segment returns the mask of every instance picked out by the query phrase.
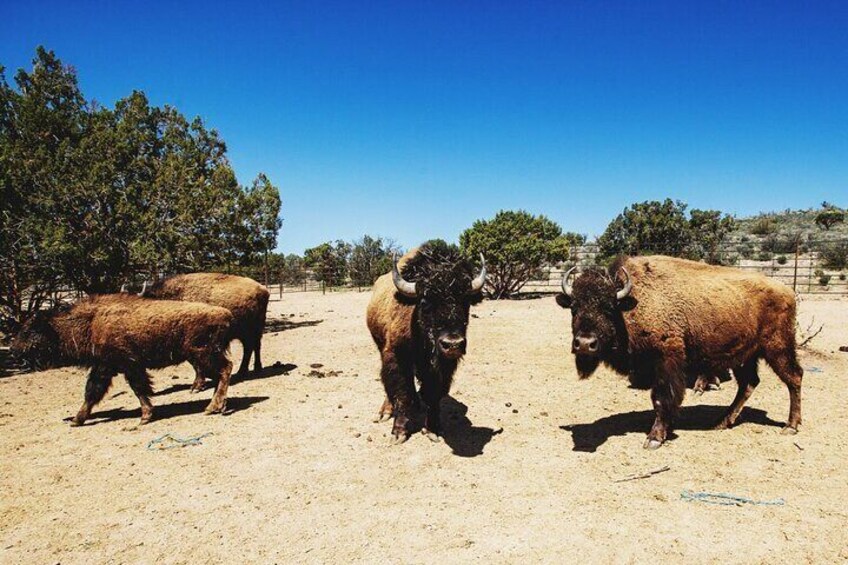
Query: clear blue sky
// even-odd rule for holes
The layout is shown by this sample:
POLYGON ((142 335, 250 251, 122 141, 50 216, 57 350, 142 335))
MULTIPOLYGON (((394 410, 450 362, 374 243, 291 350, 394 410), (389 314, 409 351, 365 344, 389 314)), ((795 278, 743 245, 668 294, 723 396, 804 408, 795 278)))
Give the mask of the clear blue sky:
POLYGON ((406 247, 435 236, 453 241, 474 219, 491 216, 499 209, 522 208, 554 218, 569 230, 597 235, 628 203, 669 196, 702 208, 716 208, 742 215, 764 210, 817 206, 824 199, 848 206, 848 2, 457 2, 308 2, 255 5, 244 2, 0 2, 0 63, 12 71, 28 64, 40 43, 77 68, 84 94, 108 105, 135 89, 144 90, 155 104, 171 103, 189 116, 198 115, 221 133, 242 184, 264 170, 281 189, 284 221, 278 248, 294 253, 328 239, 350 239, 366 233, 393 237, 406 247))

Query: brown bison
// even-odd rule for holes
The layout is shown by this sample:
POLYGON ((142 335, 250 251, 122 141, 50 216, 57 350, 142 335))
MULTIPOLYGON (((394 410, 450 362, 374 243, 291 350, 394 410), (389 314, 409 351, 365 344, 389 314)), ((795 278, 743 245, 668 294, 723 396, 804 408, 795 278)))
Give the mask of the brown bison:
MULTIPOLYGON (((150 286, 145 285, 140 295, 146 298, 200 302, 225 308, 231 312, 233 316, 230 338, 237 339, 242 343, 244 352, 242 362, 235 376, 243 376, 247 374, 251 353, 254 357, 254 371, 260 371, 262 367, 260 355, 262 337, 265 324, 269 293, 264 286, 249 278, 232 275, 213 273, 195 273, 169 277, 150 286)), ((192 391, 199 391, 203 386, 203 380, 199 374, 192 391)))
POLYGON ((796 301, 793 292, 785 286, 760 275, 746 273, 740 270, 662 256, 618 258, 607 272, 592 268, 569 283, 573 268, 562 280, 563 293, 557 296, 558 305, 571 309, 573 337, 572 348, 580 378, 590 377, 601 361, 621 374, 629 375, 633 385, 650 389, 656 417, 645 443, 646 448, 655 449, 664 442, 684 396, 687 375, 715 375, 732 368, 738 384, 738 392, 728 411, 716 427, 720 429, 732 426, 758 383, 757 362, 763 357, 789 389, 790 411, 784 433, 796 433, 801 420, 801 384, 803 372, 796 359, 795 340, 796 301))
POLYGON ((141 404, 141 424, 151 421, 153 410, 149 397, 152 393, 148 369, 158 369, 189 361, 199 375, 218 379, 218 386, 205 413, 224 412, 232 365, 226 357, 232 316, 226 309, 199 303, 149 300, 126 294, 112 294, 92 297, 55 311, 40 312, 26 322, 13 342, 12 352, 37 369, 67 365, 91 367, 85 390, 85 401, 71 424, 80 426, 90 416, 92 408, 104 397, 115 375, 122 372, 141 404))
POLYGON ((423 432, 435 441, 441 433, 440 402, 449 392, 455 370, 466 349, 466 334, 470 306, 479 302, 486 275, 485 262, 477 274, 471 262, 461 257, 457 249, 442 242, 429 242, 411 251, 394 264, 392 272, 382 276, 376 281, 367 311, 367 324, 382 358, 381 378, 387 395, 380 416, 394 416, 393 433, 395 443, 401 443, 410 437, 413 418, 421 412, 421 399, 426 408, 423 432), (415 387, 416 377, 420 383, 420 399, 415 387))

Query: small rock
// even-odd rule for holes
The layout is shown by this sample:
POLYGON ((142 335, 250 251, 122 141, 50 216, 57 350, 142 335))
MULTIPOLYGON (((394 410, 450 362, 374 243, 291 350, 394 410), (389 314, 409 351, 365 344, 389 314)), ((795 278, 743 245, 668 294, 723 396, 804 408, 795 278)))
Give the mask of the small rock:
POLYGON ((517 414, 518 412, 518 410, 517 409, 513 409, 512 412, 513 414, 517 414))
POLYGON ((512 407, 512 403, 510 402, 508 402, 504 404, 506 405, 504 406, 508 407, 512 407))
POLYGON ((357 438, 361 437, 362 434, 358 432, 354 434, 354 437, 357 438))

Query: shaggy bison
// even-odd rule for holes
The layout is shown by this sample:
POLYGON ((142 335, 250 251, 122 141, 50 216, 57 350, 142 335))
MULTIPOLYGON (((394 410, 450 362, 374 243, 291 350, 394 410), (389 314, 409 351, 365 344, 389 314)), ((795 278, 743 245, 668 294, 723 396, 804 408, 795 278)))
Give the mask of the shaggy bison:
MULTIPOLYGON (((242 362, 235 376, 243 376, 247 374, 251 353, 254 357, 254 371, 260 371, 262 367, 260 355, 262 337, 265 324, 269 293, 264 286, 249 278, 232 275, 213 273, 195 273, 169 277, 150 286, 145 285, 140 295, 146 298, 200 302, 225 308, 231 312, 233 316, 230 339, 237 339, 242 343, 244 352, 242 362)), ((203 386, 203 380, 199 374, 192 391, 199 391, 203 386)))
POLYGON ((572 348, 580 378, 587 378, 603 362, 619 373, 629 375, 633 385, 650 389, 656 417, 644 446, 654 450, 664 442, 683 398, 687 375, 714 375, 732 368, 738 384, 737 395, 717 428, 731 427, 758 383, 757 362, 763 357, 787 386, 790 398, 790 412, 784 433, 796 433, 801 420, 801 384, 803 372, 797 361, 795 346, 795 296, 789 288, 763 276, 745 273, 740 270, 662 256, 618 258, 607 272, 597 269, 589 270, 569 283, 573 269, 562 279, 562 293, 556 297, 560 306, 571 309, 573 337, 572 348))
POLYGON ((397 444, 409 438, 412 417, 420 412, 420 401, 415 386, 415 377, 420 381, 420 395, 426 408, 423 432, 435 441, 441 433, 440 402, 449 392, 454 372, 466 349, 466 330, 469 318, 469 307, 481 301, 486 272, 483 257, 480 272, 476 273, 471 262, 461 257, 457 249, 440 242, 428 242, 395 262, 392 272, 382 276, 376 281, 367 311, 367 324, 381 355, 382 363, 381 377, 386 393, 386 400, 381 411, 381 417, 394 415, 393 435, 397 444))
POLYGON ((94 296, 56 311, 40 312, 26 322, 13 342, 12 352, 38 369, 66 365, 91 367, 85 390, 85 401, 71 424, 80 425, 90 416, 92 408, 104 397, 115 375, 122 372, 141 404, 141 424, 150 422, 154 409, 148 397, 153 394, 147 369, 162 368, 189 361, 199 375, 218 379, 218 386, 205 413, 224 412, 232 365, 226 355, 232 316, 226 309, 198 303, 149 300, 126 294, 94 296))

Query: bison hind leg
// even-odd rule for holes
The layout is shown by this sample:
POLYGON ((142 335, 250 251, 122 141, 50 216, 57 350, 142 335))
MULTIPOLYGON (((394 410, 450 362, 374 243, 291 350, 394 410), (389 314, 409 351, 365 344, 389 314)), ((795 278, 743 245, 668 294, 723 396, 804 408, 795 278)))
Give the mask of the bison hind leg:
POLYGON ((224 413, 226 409, 226 398, 232 370, 232 364, 222 352, 211 359, 209 369, 217 374, 217 384, 215 392, 211 401, 205 410, 205 414, 224 413))
POLYGON ((261 372, 262 368, 261 355, 261 346, 262 334, 261 329, 258 336, 255 340, 253 352, 254 362, 254 372, 257 373, 261 372))
POLYGON ((801 423, 801 389, 803 374, 803 370, 799 364, 794 349, 790 349, 774 354, 766 354, 766 360, 778 376, 788 388, 790 397, 790 410, 787 424, 783 430, 783 434, 796 434, 801 423))
POLYGON ((394 409, 392 404, 387 395, 379 409, 378 413, 374 420, 373 419, 374 423, 378 423, 386 421, 392 418, 394 414, 394 409))

